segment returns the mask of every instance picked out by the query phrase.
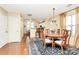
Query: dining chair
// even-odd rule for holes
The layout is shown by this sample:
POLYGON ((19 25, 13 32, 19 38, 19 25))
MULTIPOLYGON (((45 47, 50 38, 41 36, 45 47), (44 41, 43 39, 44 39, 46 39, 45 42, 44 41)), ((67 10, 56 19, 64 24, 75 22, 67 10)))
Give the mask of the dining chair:
POLYGON ((47 36, 46 36, 49 32, 48 28, 47 30, 46 28, 43 33, 43 43, 45 48, 46 48, 46 44, 52 44, 52 38, 47 36))
POLYGON ((55 43, 56 44, 60 46, 61 48, 61 52, 63 55, 63 51, 66 46, 67 39, 69 41, 71 34, 72 33, 69 34, 70 31, 65 29, 63 29, 62 32, 63 38, 61 38, 58 40, 54 41, 55 43))
POLYGON ((57 29, 57 34, 60 34, 61 30, 60 32, 60 29, 57 29))

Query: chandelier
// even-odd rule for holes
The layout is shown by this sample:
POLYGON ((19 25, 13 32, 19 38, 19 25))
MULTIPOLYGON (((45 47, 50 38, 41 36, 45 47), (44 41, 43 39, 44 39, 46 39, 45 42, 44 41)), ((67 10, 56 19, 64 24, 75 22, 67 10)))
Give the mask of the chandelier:
POLYGON ((52 22, 56 22, 56 20, 54 20, 55 8, 53 8, 53 18, 52 22))

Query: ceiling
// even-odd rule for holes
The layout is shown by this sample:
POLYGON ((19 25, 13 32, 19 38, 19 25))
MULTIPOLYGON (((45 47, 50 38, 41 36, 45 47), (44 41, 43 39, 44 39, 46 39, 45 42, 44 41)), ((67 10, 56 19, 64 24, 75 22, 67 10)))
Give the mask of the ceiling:
POLYGON ((49 16, 53 16, 53 8, 55 8, 55 12, 54 16, 55 16, 62 13, 77 7, 79 6, 78 4, 0 4, 0 8, 1 6, 3 8, 9 12, 19 12, 26 15, 27 14, 32 14, 32 17, 35 17, 40 19, 43 20, 47 17, 49 16))

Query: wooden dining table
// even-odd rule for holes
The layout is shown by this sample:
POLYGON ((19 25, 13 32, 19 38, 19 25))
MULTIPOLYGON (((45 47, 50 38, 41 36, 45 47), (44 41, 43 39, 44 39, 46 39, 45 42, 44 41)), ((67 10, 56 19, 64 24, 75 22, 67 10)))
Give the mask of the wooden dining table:
MULTIPOLYGON (((65 36, 63 34, 46 34, 45 36, 50 37, 50 38, 53 38, 53 39, 52 39, 53 41, 52 41, 52 47, 54 47, 55 46, 55 43, 54 40, 56 40, 54 38, 62 38, 65 39, 65 36), (53 40, 54 39, 54 40, 53 40)), ((59 40, 60 40, 60 39, 59 40)))
POLYGON ((45 36, 53 38, 64 38, 64 35, 62 34, 46 34, 45 36))

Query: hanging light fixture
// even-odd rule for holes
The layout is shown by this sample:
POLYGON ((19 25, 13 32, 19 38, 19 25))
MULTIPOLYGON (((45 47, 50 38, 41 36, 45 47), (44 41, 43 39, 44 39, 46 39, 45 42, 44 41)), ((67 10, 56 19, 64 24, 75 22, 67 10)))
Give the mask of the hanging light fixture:
POLYGON ((56 22, 56 20, 54 20, 55 8, 53 8, 53 18, 52 22, 56 22))
POLYGON ((56 25, 55 13, 55 8, 53 8, 53 12, 52 23, 53 27, 51 26, 52 29, 51 30, 52 33, 55 33, 56 31, 57 23, 56 25))
POLYGON ((54 19, 54 14, 55 8, 53 8, 53 17, 54 19))

